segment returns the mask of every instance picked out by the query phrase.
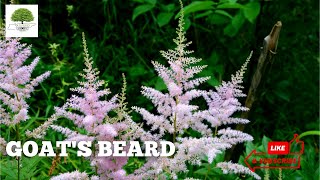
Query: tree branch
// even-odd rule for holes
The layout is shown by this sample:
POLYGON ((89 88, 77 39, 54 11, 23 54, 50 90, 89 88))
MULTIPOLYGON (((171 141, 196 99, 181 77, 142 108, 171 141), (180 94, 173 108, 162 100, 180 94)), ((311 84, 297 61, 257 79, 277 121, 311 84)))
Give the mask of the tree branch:
MULTIPOLYGON (((266 69, 270 68, 270 66, 273 62, 276 54, 279 36, 282 25, 281 21, 278 21, 273 27, 269 35, 264 38, 262 50, 259 57, 258 61, 257 68, 253 76, 251 84, 248 93, 245 103, 245 107, 247 107, 251 109, 254 102, 255 102, 257 95, 257 91, 261 82, 262 77, 265 75, 266 69)), ((225 158, 227 161, 230 160, 232 153, 234 150, 235 146, 233 146, 226 154, 225 158)), ((238 124, 235 129, 242 131, 246 128, 244 124, 238 124)), ((246 111, 241 114, 241 118, 243 118, 248 119, 248 118, 250 111, 246 111)))

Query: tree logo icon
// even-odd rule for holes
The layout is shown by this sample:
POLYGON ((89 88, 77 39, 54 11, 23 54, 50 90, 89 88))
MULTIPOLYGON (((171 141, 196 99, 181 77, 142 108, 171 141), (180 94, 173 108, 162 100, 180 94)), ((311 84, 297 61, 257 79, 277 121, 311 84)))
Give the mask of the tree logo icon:
POLYGON ((6 37, 37 37, 38 35, 38 5, 24 5, 20 4, 18 5, 6 5, 6 37))
POLYGON ((24 21, 25 21, 29 22, 34 20, 34 17, 31 11, 26 8, 20 8, 16 10, 15 10, 11 17, 11 20, 14 21, 21 21, 22 25, 24 21))
POLYGON ((17 30, 24 31, 28 30, 29 28, 29 26, 25 24, 24 26, 23 23, 24 22, 30 22, 34 20, 34 17, 31 11, 26 8, 20 8, 16 10, 15 10, 11 17, 11 20, 15 22, 20 21, 21 23, 21 25, 17 25, 17 30))

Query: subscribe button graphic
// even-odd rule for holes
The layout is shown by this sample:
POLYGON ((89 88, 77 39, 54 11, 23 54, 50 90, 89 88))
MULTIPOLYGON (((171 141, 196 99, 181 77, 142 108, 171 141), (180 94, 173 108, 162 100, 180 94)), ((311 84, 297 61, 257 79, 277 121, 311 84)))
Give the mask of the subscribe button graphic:
POLYGON ((268 145, 268 150, 267 148, 268 154, 279 155, 285 155, 289 154, 289 151, 290 147, 288 142, 282 141, 284 142, 269 142, 268 145))

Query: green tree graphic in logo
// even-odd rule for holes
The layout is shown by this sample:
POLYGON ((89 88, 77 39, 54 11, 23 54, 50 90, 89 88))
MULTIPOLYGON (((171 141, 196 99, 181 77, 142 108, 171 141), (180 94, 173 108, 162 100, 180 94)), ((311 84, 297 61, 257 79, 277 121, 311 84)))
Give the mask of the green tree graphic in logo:
POLYGON ((34 17, 31 11, 25 8, 20 8, 16 10, 15 10, 11 17, 11 20, 14 21, 21 21, 21 24, 23 24, 23 22, 29 22, 34 20, 34 17))

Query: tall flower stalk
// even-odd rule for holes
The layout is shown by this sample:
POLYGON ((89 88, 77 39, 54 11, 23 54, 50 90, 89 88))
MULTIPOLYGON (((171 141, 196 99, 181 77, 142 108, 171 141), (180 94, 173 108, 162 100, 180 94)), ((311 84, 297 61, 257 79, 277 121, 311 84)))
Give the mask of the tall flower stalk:
MULTIPOLYGON (((167 60, 169 67, 154 61, 152 63, 159 76, 161 77, 167 87, 167 92, 161 92, 153 88, 142 86, 141 93, 146 97, 152 101, 156 108, 158 114, 154 114, 141 107, 133 107, 134 110, 139 113, 150 127, 153 132, 163 140, 165 140, 166 135, 171 135, 172 139, 176 147, 176 153, 171 157, 150 157, 145 165, 141 168, 135 171, 131 178, 140 179, 152 179, 157 178, 164 179, 168 178, 173 179, 177 179, 180 172, 188 172, 187 163, 194 165, 200 165, 203 158, 207 157, 209 163, 212 163, 216 156, 236 144, 253 140, 251 135, 236 130, 232 130, 230 127, 218 129, 220 125, 227 125, 235 123, 248 123, 249 120, 231 117, 235 111, 244 111, 249 109, 241 106, 237 98, 245 96, 241 90, 241 85, 244 72, 251 56, 251 54, 243 66, 232 78, 231 82, 224 82, 215 90, 206 91, 198 89, 201 84, 207 81, 211 77, 200 77, 196 76, 207 66, 203 65, 196 65, 202 60, 189 55, 194 52, 186 49, 191 43, 185 38, 183 8, 181 0, 181 9, 178 28, 177 29, 177 38, 173 40, 176 45, 176 49, 170 49, 167 51, 161 51, 161 55, 167 60), (208 109, 204 110, 200 110, 199 106, 191 104, 192 99, 202 97, 207 101, 208 109), (191 130, 201 133, 201 138, 190 137, 187 132, 191 130)), ((216 166, 227 172, 247 173, 258 179, 261 178, 247 168, 237 164, 232 166, 231 163, 219 164, 216 166), (237 169, 240 171, 233 170, 237 169)))
MULTIPOLYGON (((80 133, 69 128, 56 125, 50 125, 51 128, 67 136, 66 141, 91 141, 93 145, 93 150, 98 148, 96 141, 107 141, 111 142, 116 141, 128 141, 142 137, 147 138, 153 136, 145 132, 132 120, 127 111, 125 96, 126 82, 124 76, 124 86, 120 95, 115 95, 109 99, 106 96, 111 94, 109 88, 102 88, 107 86, 104 81, 99 79, 99 71, 95 68, 93 68, 93 63, 92 59, 89 55, 84 34, 83 35, 84 56, 85 66, 84 73, 79 75, 85 80, 78 82, 79 86, 70 90, 74 92, 62 107, 55 107, 55 113, 45 126, 47 126, 53 122, 52 120, 64 118, 72 121, 79 129, 84 129, 86 133, 80 133), (112 111, 116 113, 116 116, 111 116, 108 114, 112 111)), ((98 176, 91 177, 91 179, 114 179, 118 180, 125 179, 126 173, 122 167, 127 163, 128 157, 117 157, 113 156, 103 157, 98 157, 98 152, 94 151, 91 156, 88 157, 94 170, 98 176)), ((61 174, 52 178, 53 179, 73 179, 78 177, 76 176, 88 177, 85 173, 81 173, 77 171, 74 172, 61 174)), ((35 131, 36 133, 39 129, 35 131)))
MULTIPOLYGON (((0 125, 4 125, 10 127, 14 127, 15 134, 16 134, 15 138, 16 142, 21 140, 20 127, 20 123, 29 119, 28 112, 29 107, 27 99, 31 97, 31 93, 36 89, 33 89, 43 81, 50 75, 50 72, 46 72, 34 78, 30 77, 33 71, 39 61, 39 57, 35 58, 29 65, 24 65, 26 61, 31 55, 31 46, 28 46, 25 44, 20 43, 21 38, 1 38, 0 41, 0 125)), ((6 147, 3 147, 6 143, 5 139, 0 135, 1 142, 0 145, 0 149, 4 149, 6 147)), ((18 162, 18 179, 20 179, 20 158, 17 158, 18 162)))

